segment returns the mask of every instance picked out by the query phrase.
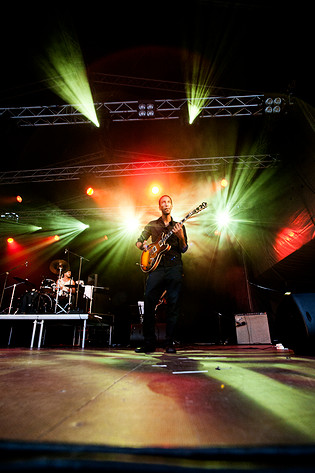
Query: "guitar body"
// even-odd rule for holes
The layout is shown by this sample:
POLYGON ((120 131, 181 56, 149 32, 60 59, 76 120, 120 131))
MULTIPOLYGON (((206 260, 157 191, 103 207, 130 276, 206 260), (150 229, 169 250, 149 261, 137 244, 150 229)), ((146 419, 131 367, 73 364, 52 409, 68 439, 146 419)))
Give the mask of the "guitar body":
POLYGON ((147 250, 144 250, 141 255, 140 264, 141 270, 146 273, 155 270, 158 265, 164 252, 168 251, 172 247, 168 244, 164 244, 161 239, 160 241, 148 245, 147 250))

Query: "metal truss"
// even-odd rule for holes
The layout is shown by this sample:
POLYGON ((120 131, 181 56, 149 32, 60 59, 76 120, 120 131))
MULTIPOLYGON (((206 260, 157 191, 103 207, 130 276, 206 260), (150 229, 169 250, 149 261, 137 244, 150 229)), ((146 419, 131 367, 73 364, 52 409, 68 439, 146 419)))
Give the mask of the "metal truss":
MULTIPOLYGON (((89 218, 96 218, 113 216, 117 215, 119 208, 117 207, 109 207, 105 208, 99 207, 101 208, 79 208, 57 209, 49 209, 49 218, 51 222, 56 218, 68 218, 69 216, 80 219, 89 218)), ((43 219, 47 219, 47 209, 36 209, 34 210, 20 210, 18 215, 19 217, 19 223, 26 224, 24 223, 39 224, 43 219)), ((145 207, 137 207, 137 209, 141 209, 141 211, 149 211, 153 209, 150 207, 145 207)))
MULTIPOLYGON (((188 104, 195 102, 191 99, 162 99, 146 101, 154 104, 154 115, 150 117, 139 116, 139 104, 143 101, 127 101, 96 103, 94 105, 100 121, 107 118, 115 122, 149 120, 154 120, 185 119, 188 104)), ((78 111, 75 105, 53 105, 49 106, 33 106, 0 108, 0 116, 4 117, 8 117, 15 120, 19 126, 37 126, 83 124, 91 124, 91 122, 78 111)), ((255 116, 262 114, 264 109, 264 95, 252 95, 238 96, 234 95, 225 97, 212 97, 196 98, 197 103, 203 103, 199 118, 224 117, 255 116)))
POLYGON ((115 163, 88 165, 81 165, 64 167, 11 171, 0 172, 0 185, 16 184, 26 181, 27 183, 36 182, 74 181, 86 176, 98 178, 111 178, 169 173, 180 173, 215 172, 227 166, 233 166, 233 169, 245 170, 246 169, 263 169, 276 166, 279 161, 278 157, 270 154, 264 154, 262 155, 230 156, 222 157, 191 158, 177 159, 157 159, 153 161, 146 161, 122 163, 115 163))

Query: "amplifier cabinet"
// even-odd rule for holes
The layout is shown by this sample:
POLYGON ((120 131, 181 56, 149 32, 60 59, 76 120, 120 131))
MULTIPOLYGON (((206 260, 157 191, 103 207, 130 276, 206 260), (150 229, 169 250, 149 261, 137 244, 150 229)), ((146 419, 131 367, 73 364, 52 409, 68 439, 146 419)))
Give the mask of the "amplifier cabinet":
POLYGON ((235 314, 235 322, 237 341, 238 344, 271 344, 270 332, 269 329, 268 318, 266 313, 250 313, 246 314, 235 314))

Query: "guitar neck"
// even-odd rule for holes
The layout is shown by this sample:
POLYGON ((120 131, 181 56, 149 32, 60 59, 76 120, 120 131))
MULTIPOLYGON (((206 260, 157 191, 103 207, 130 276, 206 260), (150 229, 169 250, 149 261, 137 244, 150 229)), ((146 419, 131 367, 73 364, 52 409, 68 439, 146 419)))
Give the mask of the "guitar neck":
MULTIPOLYGON (((195 209, 187 214, 183 219, 179 222, 178 223, 182 224, 188 219, 208 206, 206 202, 203 202, 200 206, 195 209)), ((170 236, 174 233, 173 229, 172 229, 165 235, 161 237, 161 241, 160 242, 161 244, 165 244, 165 243, 170 236)))
MULTIPOLYGON (((164 244, 170 236, 174 233, 173 229, 171 230, 167 233, 167 234, 163 236, 161 240, 164 244)), ((185 216, 179 223, 182 224, 189 218, 189 214, 185 216)))

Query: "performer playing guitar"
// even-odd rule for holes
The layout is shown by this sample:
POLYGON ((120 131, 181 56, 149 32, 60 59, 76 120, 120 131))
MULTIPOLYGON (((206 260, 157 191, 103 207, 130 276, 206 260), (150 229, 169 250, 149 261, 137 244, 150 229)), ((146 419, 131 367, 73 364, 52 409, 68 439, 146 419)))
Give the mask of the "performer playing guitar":
POLYGON ((183 224, 185 220, 198 211, 196 210, 189 214, 180 222, 175 222, 171 216, 173 206, 171 197, 167 195, 163 195, 159 201, 159 208, 161 212, 161 217, 148 223, 145 227, 135 245, 142 251, 141 262, 141 270, 149 273, 146 283, 146 288, 144 298, 144 309, 143 330, 145 342, 143 347, 136 348, 136 353, 155 351, 156 347, 155 324, 155 309, 161 293, 166 289, 167 311, 166 338, 166 353, 175 353, 174 342, 176 324, 179 313, 179 300, 183 274, 182 254, 186 252, 188 248, 186 231, 183 224), (153 243, 148 246, 148 240, 151 236, 153 243))

